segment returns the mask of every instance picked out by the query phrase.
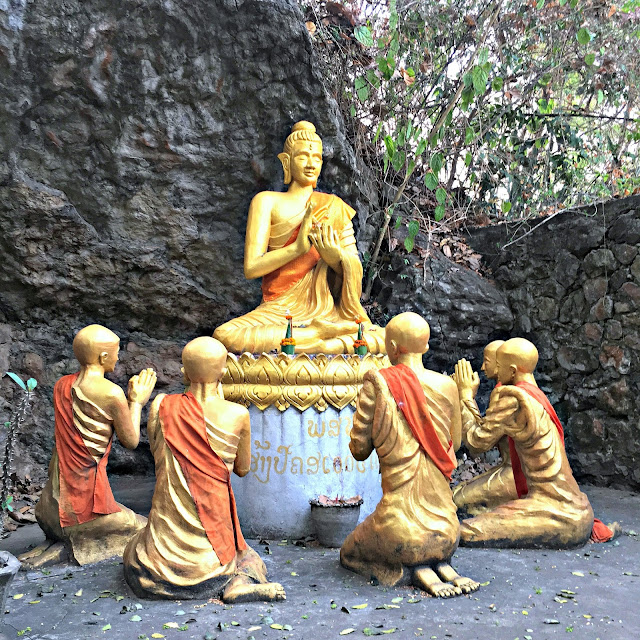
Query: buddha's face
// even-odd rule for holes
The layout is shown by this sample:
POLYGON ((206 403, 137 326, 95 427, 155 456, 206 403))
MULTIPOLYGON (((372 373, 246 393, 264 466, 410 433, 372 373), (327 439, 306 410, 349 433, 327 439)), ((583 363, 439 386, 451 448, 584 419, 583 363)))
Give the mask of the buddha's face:
POLYGON ((290 169, 292 180, 303 186, 316 186, 317 182, 322 166, 322 144, 316 141, 295 141, 290 161, 290 169))

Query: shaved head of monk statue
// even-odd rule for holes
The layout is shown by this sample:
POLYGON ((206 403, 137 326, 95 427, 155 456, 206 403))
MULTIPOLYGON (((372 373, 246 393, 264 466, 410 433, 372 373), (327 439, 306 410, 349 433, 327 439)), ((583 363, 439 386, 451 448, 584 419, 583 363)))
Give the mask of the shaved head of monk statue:
POLYGON ((403 313, 393 318, 387 325, 385 334, 387 353, 394 366, 365 374, 351 433, 350 450, 356 460, 365 460, 376 450, 380 464, 383 497, 372 514, 361 523, 347 538, 341 549, 340 558, 344 567, 386 586, 411 583, 435 596, 448 597, 474 591, 479 585, 473 580, 459 576, 448 562, 458 545, 459 525, 449 483, 451 475, 456 466, 455 450, 460 446, 460 409, 457 387, 450 377, 425 369, 422 362, 423 354, 427 352, 430 333, 429 324, 416 313, 403 313))
MULTIPOLYGON (((463 520, 461 527, 461 543, 467 546, 496 547, 568 548, 582 546, 590 537, 597 541, 606 541, 614 533, 594 517, 587 496, 581 492, 574 478, 565 452, 563 428, 553 406, 537 385, 534 374, 538 359, 538 350, 529 340, 514 337, 501 345, 496 352, 497 375, 499 386, 493 393, 484 419, 477 415, 466 430, 466 440, 475 451, 486 451, 507 435, 516 496, 472 518, 463 520)), ((461 365, 459 380, 462 395, 469 384, 469 375, 461 365)))
POLYGON ((36 517, 47 538, 47 542, 34 550, 22 555, 20 559, 26 566, 37 567, 61 560, 68 554, 81 565, 121 555, 129 538, 145 525, 146 520, 115 501, 106 474, 106 467, 114 432, 123 446, 134 450, 139 442, 141 409, 148 401, 156 383, 156 373, 151 369, 146 369, 129 380, 128 399, 120 387, 106 379, 103 374, 113 372, 118 361, 119 337, 107 328, 99 325, 90 325, 80 330, 73 340, 73 351, 80 365, 79 373, 63 376, 54 386, 55 446, 49 467, 49 478, 36 509, 36 517))
POLYGON ((251 460, 251 432, 248 410, 243 406, 224 400, 219 390, 227 356, 227 349, 215 338, 201 337, 187 343, 182 353, 184 379, 188 390, 181 394, 156 396, 150 411, 147 431, 156 466, 156 484, 147 526, 132 538, 124 553, 125 578, 138 597, 177 599, 220 597, 228 603, 256 600, 284 600, 286 595, 280 583, 268 583, 266 569, 262 560, 246 543, 240 529, 230 478, 231 471, 242 477, 249 472, 251 460))
MULTIPOLYGON (((454 502, 460 511, 467 516, 484 512, 502 503, 518 497, 515 485, 507 435, 502 437, 497 444, 502 461, 495 467, 465 482, 461 482, 454 488, 453 495, 454 502)), ((472 455, 481 453, 469 446, 466 435, 471 426, 482 419, 475 400, 480 380, 478 374, 473 372, 471 365, 465 358, 456 363, 453 377, 459 388, 462 418, 462 439, 472 455)), ((497 350, 504 344, 504 340, 494 340, 484 348, 482 370, 488 379, 497 381, 497 350)), ((498 383, 492 394, 499 394, 500 383, 498 383)))

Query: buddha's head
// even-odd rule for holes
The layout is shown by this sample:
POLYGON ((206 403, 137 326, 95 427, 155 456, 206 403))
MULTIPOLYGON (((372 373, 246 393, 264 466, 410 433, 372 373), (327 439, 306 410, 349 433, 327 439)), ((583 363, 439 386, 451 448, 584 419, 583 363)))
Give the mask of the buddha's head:
POLYGON ((117 335, 107 328, 100 325, 94 324, 83 328, 75 335, 73 343, 73 348, 74 354, 81 366, 99 365, 103 368, 105 372, 113 372, 118 361, 120 339, 117 335))
POLYGON ((528 374, 533 374, 538 361, 538 349, 529 341, 522 338, 512 338, 499 347, 496 353, 497 371, 497 376, 500 383, 505 384, 514 384, 520 378, 528 374))
POLYGON ((430 329, 429 324, 418 314, 411 312, 406 312, 393 317, 387 325, 385 331, 385 343, 388 356, 393 365, 397 364, 401 355, 406 354, 417 354, 421 355, 427 352, 429 347, 430 329))
POLYGON ((190 341, 184 348, 182 352, 183 373, 185 383, 218 383, 224 375, 226 367, 227 351, 223 344, 214 338, 203 336, 190 341))
POLYGON ((498 348, 504 344, 504 340, 496 340, 485 346, 483 357, 483 361, 481 369, 485 374, 488 379, 497 379, 497 374, 496 355, 498 348))
POLYGON ((315 188, 322 166, 322 139, 317 135, 315 127, 311 122, 301 121, 293 125, 291 134, 286 139, 283 151, 278 157, 282 163, 284 174, 284 183, 289 184, 292 180, 302 186, 311 186, 315 188))

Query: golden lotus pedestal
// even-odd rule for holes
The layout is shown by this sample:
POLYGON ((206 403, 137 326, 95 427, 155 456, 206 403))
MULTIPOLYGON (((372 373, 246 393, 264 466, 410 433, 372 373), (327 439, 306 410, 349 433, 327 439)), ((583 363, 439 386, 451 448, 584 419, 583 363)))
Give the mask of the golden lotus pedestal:
POLYGON ((309 500, 321 495, 348 497, 360 494, 365 501, 361 509, 361 519, 372 512, 382 495, 379 476, 379 464, 375 451, 366 462, 356 462, 349 452, 350 432, 358 393, 366 370, 391 366, 385 355, 278 355, 244 353, 240 357, 229 353, 226 374, 222 381, 225 399, 245 405, 251 414, 252 444, 252 461, 250 473, 244 478, 233 477, 232 482, 243 532, 249 537, 299 538, 312 533, 309 500))

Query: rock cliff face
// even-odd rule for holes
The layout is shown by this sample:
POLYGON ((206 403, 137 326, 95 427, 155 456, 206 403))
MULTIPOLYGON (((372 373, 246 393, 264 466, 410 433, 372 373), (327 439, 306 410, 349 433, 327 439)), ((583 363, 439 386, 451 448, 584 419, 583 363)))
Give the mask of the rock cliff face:
POLYGON ((640 470, 637 462, 640 452, 640 433, 638 429, 640 408, 640 196, 636 196, 559 214, 552 219, 534 219, 529 234, 514 242, 513 230, 505 225, 473 230, 469 237, 475 249, 483 254, 493 270, 496 283, 506 298, 514 316, 513 334, 531 339, 539 348, 540 360, 536 377, 540 385, 549 395, 566 427, 568 452, 576 477, 593 483, 640 488, 640 470))
MULTIPOLYGON (((39 383, 33 432, 22 434, 21 470, 43 469, 50 453, 53 429, 51 389, 57 377, 75 369, 70 346, 74 332, 93 321, 110 327, 122 337, 121 364, 114 379, 121 383, 144 366, 155 366, 159 372, 158 390, 167 391, 180 387, 179 350, 188 339, 212 332, 215 326, 256 306, 260 299, 259 281, 246 282, 242 272, 244 234, 249 201, 260 190, 282 188, 282 173, 277 156, 294 121, 310 119, 323 137, 325 162, 319 189, 336 192, 357 209, 359 230, 368 230, 369 198, 376 196, 358 169, 334 106, 313 66, 311 45, 301 16, 293 0, 195 0, 191 2, 72 0, 63 3, 35 0, 0 3, 0 251, 4 262, 0 271, 0 369, 37 377, 39 383)), ((149 468, 145 453, 114 449, 113 466, 149 468)), ((0 413, 6 416, 14 389, 5 378, 0 388, 0 413)))

